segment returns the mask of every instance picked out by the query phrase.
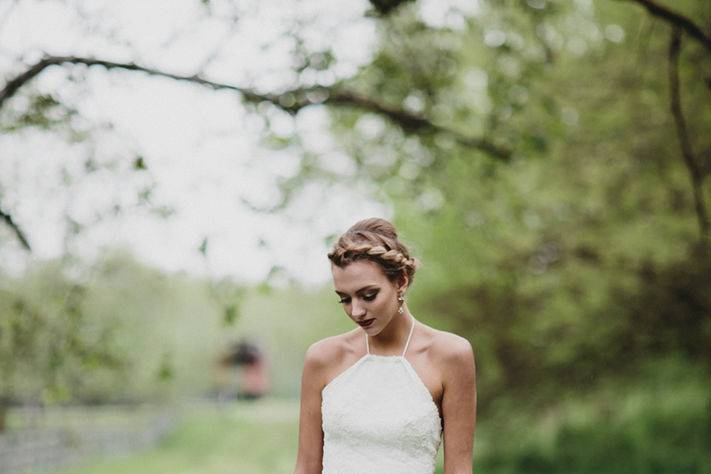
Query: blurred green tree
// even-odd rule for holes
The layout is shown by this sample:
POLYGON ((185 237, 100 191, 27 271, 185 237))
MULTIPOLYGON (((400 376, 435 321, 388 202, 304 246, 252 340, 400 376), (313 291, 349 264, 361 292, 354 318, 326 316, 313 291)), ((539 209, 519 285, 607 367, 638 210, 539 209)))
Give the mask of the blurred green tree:
POLYGON ((217 288, 210 282, 185 276, 165 274, 141 264, 125 251, 117 251, 103 257, 90 268, 78 273, 61 260, 37 264, 20 278, 0 276, 0 416, 11 402, 48 404, 72 402, 94 403, 151 401, 164 400, 176 395, 200 396, 212 389, 214 367, 223 347, 228 341, 222 307, 227 303, 236 312, 243 292, 238 286, 225 280, 217 288))
MULTIPOLYGON (((479 1, 475 10, 447 6, 438 18, 424 13, 419 2, 372 2, 379 41, 371 61, 350 77, 328 85, 309 83, 307 72, 327 71, 337 64, 331 51, 309 51, 303 41, 295 41, 295 81, 291 89, 269 92, 211 80, 202 71, 180 75, 143 64, 74 56, 47 56, 19 65, 0 92, 0 108, 7 131, 17 123, 42 124, 42 107, 59 107, 59 99, 31 101, 20 114, 8 112, 7 104, 27 89, 33 78, 50 68, 125 70, 237 93, 253 112, 296 114, 308 107, 326 107, 339 147, 320 152, 307 149, 297 137, 265 136, 265 143, 277 147, 291 146, 300 156, 298 174, 281 182, 283 199, 271 211, 283 210, 306 183, 368 183, 376 196, 394 203, 397 224, 414 243, 427 265, 413 298, 428 317, 471 338, 477 348, 484 391, 483 407, 501 393, 559 393, 561 389, 585 390, 603 374, 630 372, 640 359, 667 352, 681 352, 693 362, 709 366, 710 310, 706 295, 709 268, 708 177, 711 164, 711 112, 708 105, 711 64, 707 31, 711 31, 711 3, 695 0, 673 2, 590 0, 559 2, 546 0, 479 1), (334 164, 331 154, 336 152, 346 162, 334 164)), ((3 208, 3 216, 18 236, 24 235, 12 211, 3 208)), ((299 39, 298 28, 289 33, 299 39)))

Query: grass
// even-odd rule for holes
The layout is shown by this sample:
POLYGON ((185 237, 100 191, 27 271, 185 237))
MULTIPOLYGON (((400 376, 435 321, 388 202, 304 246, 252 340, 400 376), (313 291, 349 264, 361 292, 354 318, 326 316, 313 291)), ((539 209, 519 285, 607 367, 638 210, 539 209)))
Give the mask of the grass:
POLYGON ((89 460, 81 466, 61 471, 61 474, 116 474, 129 472, 133 474, 164 473, 183 474, 268 473, 289 472, 293 470, 297 446, 298 401, 266 399, 251 403, 242 401, 225 404, 221 407, 208 405, 192 407, 186 411, 176 430, 166 437, 158 447, 147 452, 119 458, 89 460))
MULTIPOLYGON (((546 410, 509 409, 479 417, 475 443, 475 471, 491 474, 643 474, 672 473, 711 474, 711 391, 706 374, 696 374, 677 366, 645 383, 638 380, 627 385, 617 382, 584 396, 563 399, 546 410)), ((174 432, 153 450, 129 457, 88 461, 83 467, 65 470, 60 474, 148 474, 289 473, 293 471, 297 446, 298 400, 266 399, 254 403, 234 402, 221 407, 198 406, 188 410, 174 432)), ((442 472, 443 444, 439 452, 437 474, 442 472)))
POLYGON ((561 401, 550 409, 537 413, 530 410, 500 414, 498 419, 487 418, 485 428, 498 428, 484 437, 484 443, 477 445, 475 465, 478 471, 493 474, 595 474, 603 472, 607 474, 642 474, 670 473, 711 474, 711 388, 706 374, 675 363, 665 367, 660 363, 653 366, 656 373, 645 380, 637 380, 627 384, 619 380, 597 389, 594 393, 561 401))
MULTIPOLYGON (((266 474, 294 472, 298 439, 298 400, 265 399, 250 403, 245 401, 230 402, 221 407, 205 405, 187 409, 175 431, 165 438, 159 446, 147 452, 124 457, 107 459, 91 459, 79 466, 60 471, 60 474, 155 474, 160 473, 183 474, 224 474, 229 473, 266 474)), ((438 472, 442 471, 442 448, 440 448, 438 472)))

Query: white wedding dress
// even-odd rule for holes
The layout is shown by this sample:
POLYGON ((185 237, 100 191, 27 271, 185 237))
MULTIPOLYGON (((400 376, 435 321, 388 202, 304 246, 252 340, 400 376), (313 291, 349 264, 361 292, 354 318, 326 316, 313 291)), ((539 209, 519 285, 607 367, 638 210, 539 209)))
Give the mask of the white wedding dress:
POLYGON ((365 334, 367 353, 325 386, 322 392, 322 427, 324 434, 323 461, 323 474, 432 474, 441 439, 442 423, 438 410, 429 391, 405 357, 415 324, 413 317, 412 325, 402 355, 396 356, 383 356, 370 353, 367 334, 365 334))

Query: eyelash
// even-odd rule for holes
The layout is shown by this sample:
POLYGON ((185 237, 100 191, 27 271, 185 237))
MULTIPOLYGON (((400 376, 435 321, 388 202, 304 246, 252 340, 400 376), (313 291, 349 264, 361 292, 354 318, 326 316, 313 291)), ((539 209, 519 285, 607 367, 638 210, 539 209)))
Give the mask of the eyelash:
MULTIPOLYGON (((374 293, 366 295, 363 296, 363 299, 367 301, 373 301, 377 295, 379 293, 375 292, 377 293, 374 293)), ((346 298, 339 300, 339 303, 342 304, 348 303, 349 298, 346 298)))

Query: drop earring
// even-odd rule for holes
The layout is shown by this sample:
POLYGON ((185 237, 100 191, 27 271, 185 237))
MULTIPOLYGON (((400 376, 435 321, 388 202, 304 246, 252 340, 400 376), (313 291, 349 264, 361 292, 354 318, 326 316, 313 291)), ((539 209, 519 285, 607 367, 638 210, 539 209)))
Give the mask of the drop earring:
POLYGON ((399 305, 398 312, 399 314, 403 314, 404 312, 403 304, 404 302, 404 298, 402 294, 399 294, 398 297, 399 305))

